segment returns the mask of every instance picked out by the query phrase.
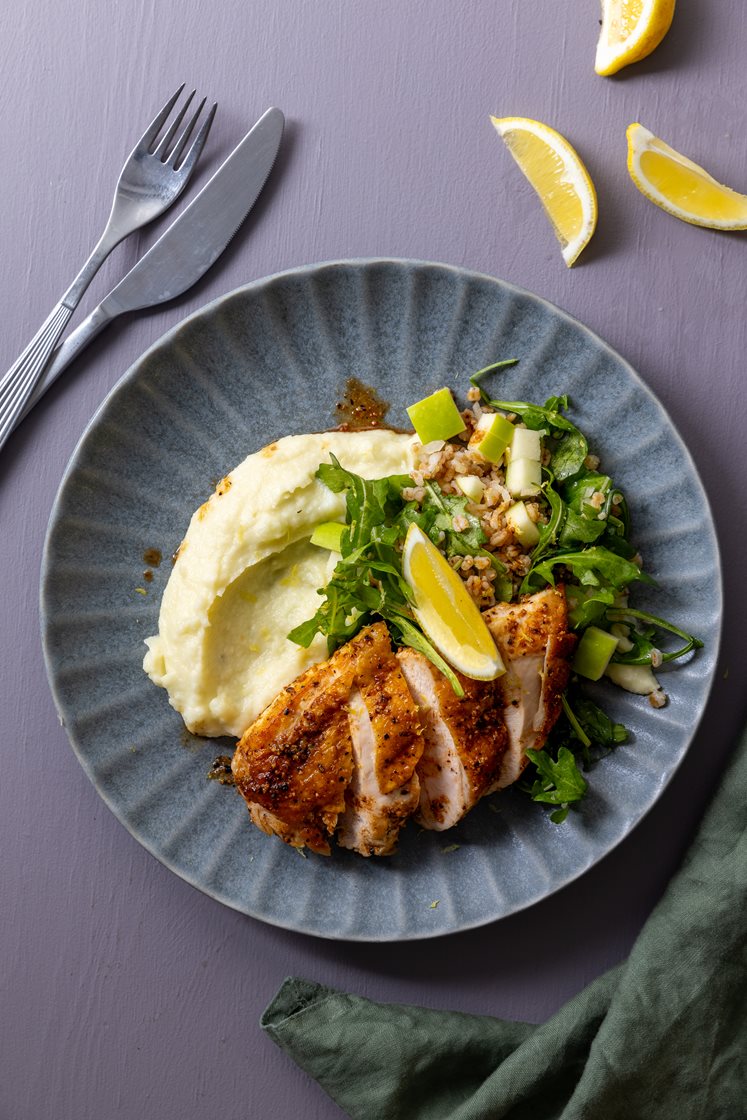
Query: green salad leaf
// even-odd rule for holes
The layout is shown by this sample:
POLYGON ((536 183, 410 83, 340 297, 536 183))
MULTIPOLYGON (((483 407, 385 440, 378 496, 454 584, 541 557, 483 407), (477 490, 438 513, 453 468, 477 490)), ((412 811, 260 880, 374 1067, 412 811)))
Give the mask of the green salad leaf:
POLYGON ((581 801, 588 791, 588 783, 581 771, 580 762, 584 770, 590 770, 597 761, 628 739, 628 732, 623 724, 615 722, 575 685, 570 685, 562 697, 563 709, 542 751, 528 750, 527 754, 533 767, 518 787, 536 801, 559 806, 551 815, 552 823, 562 823, 566 818, 569 808, 581 801))
MULTIPOLYGON (((355 636, 362 628, 378 618, 385 620, 395 641, 420 651, 448 678, 456 694, 462 697, 463 689, 455 673, 421 630, 414 615, 412 593, 402 574, 400 547, 411 521, 417 521, 426 532, 449 507, 435 499, 448 497, 433 486, 434 496, 430 507, 421 512, 415 503, 407 503, 401 492, 413 482, 409 476, 395 475, 369 481, 346 469, 331 455, 332 462, 320 465, 315 475, 334 492, 346 494, 346 526, 341 537, 341 556, 327 585, 318 592, 324 600, 314 616, 294 628, 287 636, 293 642, 307 648, 318 633, 326 635, 329 654, 355 636)), ((446 530, 436 529, 438 535, 446 530)))
POLYGON ((526 754, 536 767, 537 776, 529 790, 530 795, 534 801, 559 806, 551 815, 552 823, 561 823, 566 819, 570 806, 579 801, 586 795, 588 784, 578 767, 575 756, 568 747, 561 746, 555 759, 545 751, 527 749, 526 754))
POLYGON ((634 645, 631 650, 625 652, 617 651, 612 657, 615 662, 635 665, 652 664, 652 654, 657 653, 663 663, 678 659, 695 649, 702 648, 703 642, 693 635, 687 633, 670 622, 643 611, 626 607, 606 610, 607 621, 611 623, 623 623, 629 625, 628 639, 634 645), (672 651, 660 650, 659 632, 674 634, 685 641, 684 645, 672 651))
POLYGON ((636 564, 605 547, 597 545, 576 551, 557 552, 532 567, 522 583, 521 594, 529 593, 549 584, 555 587, 556 579, 555 569, 561 567, 574 575, 582 586, 605 587, 620 593, 635 581, 653 582, 649 576, 636 564))
POLYGON ((628 731, 623 724, 615 722, 597 705, 577 689, 572 692, 572 698, 564 697, 565 703, 590 741, 586 746, 593 746, 597 751, 597 757, 600 748, 606 751, 628 740, 628 731))
POLYGON ((487 539, 478 517, 467 509, 470 500, 465 496, 446 494, 430 480, 424 482, 426 494, 421 508, 422 526, 433 542, 441 547, 449 558, 456 555, 466 556, 480 554, 487 539), (454 521, 455 517, 462 517, 469 523, 465 530, 454 530, 454 521))

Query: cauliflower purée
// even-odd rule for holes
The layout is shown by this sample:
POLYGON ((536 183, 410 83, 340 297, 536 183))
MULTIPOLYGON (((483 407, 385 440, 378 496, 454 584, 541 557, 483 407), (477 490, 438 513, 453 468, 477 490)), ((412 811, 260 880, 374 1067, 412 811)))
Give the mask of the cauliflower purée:
POLYGON ((383 430, 288 436, 251 455, 222 480, 208 501, 194 513, 162 600, 158 635, 146 639, 145 671, 155 683, 168 691, 170 701, 192 733, 208 736, 240 736, 281 689, 312 664, 327 657, 326 640, 319 635, 307 650, 286 639, 289 630, 315 613, 320 601, 316 591, 328 582, 336 557, 308 542, 314 527, 321 522, 344 519, 344 495, 334 494, 313 476, 332 451, 344 467, 368 479, 412 470, 414 437, 383 430))

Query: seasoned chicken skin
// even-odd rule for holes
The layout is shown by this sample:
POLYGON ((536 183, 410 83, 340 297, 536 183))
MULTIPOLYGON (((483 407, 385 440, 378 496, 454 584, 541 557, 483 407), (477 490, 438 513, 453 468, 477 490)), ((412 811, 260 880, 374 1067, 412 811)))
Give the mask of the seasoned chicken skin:
POLYGON ((420 782, 420 798, 417 819, 426 829, 443 830, 455 825, 482 796, 494 788, 501 775, 508 742, 503 710, 503 697, 495 682, 479 682, 459 675, 464 691, 464 698, 458 698, 446 677, 421 654, 411 649, 401 649, 397 655, 407 683, 421 711, 424 727, 424 750, 417 771, 420 782))
POLYGON ((569 657, 576 643, 576 637, 568 632, 566 598, 562 588, 547 588, 512 604, 501 603, 484 612, 483 616, 495 640, 507 672, 493 684, 502 693, 509 744, 496 789, 504 788, 517 780, 527 765, 526 750, 542 747, 561 710, 561 698, 570 674, 569 657))
POLYGON ((277 835, 291 845, 330 854, 328 836, 332 834, 345 804, 345 791, 353 775, 353 754, 346 704, 353 686, 355 665, 354 643, 348 643, 328 661, 310 668, 284 689, 249 728, 237 744, 232 763, 235 784, 247 802, 253 822, 266 833, 277 835))
POLYGON ((246 801, 256 826, 294 846, 330 854, 330 838, 336 834, 339 844, 367 856, 391 854, 405 820, 412 815, 426 828, 440 831, 456 824, 482 796, 515 782, 527 764, 526 749, 541 748, 561 709, 575 637, 568 632, 566 601, 562 589, 549 588, 513 604, 499 604, 483 614, 507 668, 503 677, 487 682, 460 677, 465 697, 457 698, 448 680, 423 655, 409 648, 394 654, 384 622, 367 627, 326 661, 307 670, 277 696, 240 739, 231 763, 236 785, 246 801))
POLYGON ((371 642, 366 656, 359 659, 355 688, 348 703, 348 711, 354 762, 353 778, 346 794, 346 810, 339 820, 338 843, 366 855, 385 855, 393 852, 400 829, 418 805, 420 789, 416 768, 424 749, 418 709, 409 690, 397 659, 392 653, 389 636, 384 623, 371 627, 371 642))
POLYGON ((326 661, 306 671, 282 691, 249 728, 237 745, 232 765, 236 786, 247 801, 253 822, 264 831, 278 836, 289 844, 329 855, 329 838, 340 825, 340 843, 366 855, 391 853, 401 826, 418 801, 418 782, 414 770, 422 752, 418 714, 395 658, 385 624, 380 623, 366 628, 326 661))

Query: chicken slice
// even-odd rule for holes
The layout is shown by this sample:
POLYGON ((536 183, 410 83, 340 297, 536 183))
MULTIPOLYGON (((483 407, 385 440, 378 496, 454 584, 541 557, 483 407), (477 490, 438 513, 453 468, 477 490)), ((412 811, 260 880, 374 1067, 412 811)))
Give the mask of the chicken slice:
POLYGON ((264 832, 278 836, 289 844, 329 855, 329 838, 340 825, 340 843, 366 855, 391 853, 401 826, 417 803, 418 791, 415 768, 422 752, 418 712, 404 682, 384 622, 367 627, 326 661, 310 668, 284 689, 249 728, 237 745, 232 764, 235 783, 247 802, 252 820, 264 832))
POLYGON ((357 658, 356 685, 347 704, 352 741, 354 765, 352 781, 347 791, 345 813, 340 817, 337 838, 341 846, 355 850, 364 855, 387 855, 393 852, 400 829, 418 805, 420 788, 416 770, 423 748, 419 714, 397 660, 393 653, 385 625, 380 623, 369 628, 369 641, 357 658))
POLYGON ((420 709, 424 725, 424 752, 417 769, 420 785, 418 819, 426 829, 443 830, 455 825, 499 779, 508 745, 508 738, 504 717, 502 693, 496 688, 497 682, 480 682, 459 676, 465 691, 464 698, 458 698, 446 677, 421 654, 411 649, 401 649, 397 656, 408 685, 420 709))
POLYGON ((483 616, 495 640, 507 672, 495 682, 502 694, 509 744, 502 771, 494 789, 504 788, 518 779, 527 764, 526 749, 541 749, 562 708, 561 698, 570 674, 569 658, 577 639, 568 631, 566 598, 562 588, 547 588, 512 604, 501 603, 484 612, 483 616))
POLYGON ((328 837, 334 832, 339 815, 345 809, 345 792, 353 773, 353 751, 346 704, 354 683, 356 639, 340 649, 327 661, 311 667, 283 690, 248 729, 237 744, 232 763, 235 784, 247 802, 252 819, 258 827, 296 847, 306 846, 324 855, 330 852, 328 837))

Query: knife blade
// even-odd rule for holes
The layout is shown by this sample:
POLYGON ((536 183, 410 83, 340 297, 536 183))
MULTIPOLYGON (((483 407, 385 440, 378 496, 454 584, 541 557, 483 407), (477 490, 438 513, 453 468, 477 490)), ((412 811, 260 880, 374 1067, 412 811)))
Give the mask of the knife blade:
POLYGON ((199 280, 223 252, 252 208, 268 177, 277 156, 284 128, 284 115, 279 109, 272 107, 267 110, 192 201, 126 275, 83 322, 57 349, 19 421, 23 419, 83 348, 119 315, 159 304, 176 298, 199 280))

